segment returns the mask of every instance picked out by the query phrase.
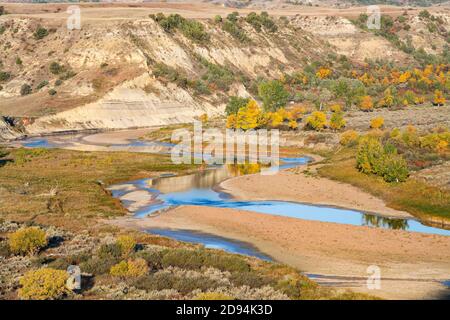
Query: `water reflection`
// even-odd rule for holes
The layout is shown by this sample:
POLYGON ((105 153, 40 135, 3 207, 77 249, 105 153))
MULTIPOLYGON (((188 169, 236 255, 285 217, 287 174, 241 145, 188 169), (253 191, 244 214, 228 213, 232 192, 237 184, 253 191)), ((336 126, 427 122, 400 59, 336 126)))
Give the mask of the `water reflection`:
MULTIPOLYGON (((171 207, 185 205, 221 208, 229 208, 293 218, 353 225, 428 233, 433 234, 450 235, 449 230, 430 227, 412 219, 402 219, 388 218, 372 214, 366 214, 358 211, 331 207, 314 205, 285 201, 238 201, 216 188, 223 181, 232 177, 259 172, 264 166, 249 164, 235 164, 231 165, 211 167, 193 174, 182 176, 158 177, 158 178, 138 180, 117 186, 112 186, 113 196, 128 202, 123 204, 138 217, 144 217, 171 207), (141 202, 129 202, 133 197, 127 197, 131 192, 144 191, 148 193, 146 197, 139 196, 141 202)), ((283 162, 282 166, 296 166, 307 162, 308 158, 299 158, 295 161, 289 161, 283 162)))
POLYGON ((396 230, 406 230, 409 228, 408 221, 407 219, 400 219, 388 218, 376 215, 370 214, 364 214, 362 217, 363 220, 362 225, 374 227, 381 227, 396 230))
POLYGON ((202 244, 207 248, 216 249, 220 249, 228 252, 246 255, 256 257, 270 262, 272 259, 259 251, 253 246, 251 244, 218 236, 206 233, 187 230, 178 230, 154 228, 154 229, 145 230, 150 233, 167 237, 177 240, 192 243, 198 243, 202 244))

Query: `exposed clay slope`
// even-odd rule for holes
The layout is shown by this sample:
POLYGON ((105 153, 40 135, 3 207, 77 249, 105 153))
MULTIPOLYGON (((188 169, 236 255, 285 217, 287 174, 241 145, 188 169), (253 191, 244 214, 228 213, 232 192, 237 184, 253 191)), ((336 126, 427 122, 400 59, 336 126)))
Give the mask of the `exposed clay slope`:
MULTIPOLYGON (((10 73, 11 77, 1 83, 0 98, 0 115, 20 117, 29 133, 35 134, 53 131, 92 128, 123 128, 169 124, 189 121, 205 112, 212 115, 222 112, 229 95, 249 96, 254 90, 255 80, 259 77, 273 78, 297 70, 314 61, 327 61, 334 54, 343 54, 358 62, 378 58, 406 62, 413 58, 397 49, 386 39, 358 29, 345 17, 355 17, 362 11, 361 7, 342 10, 326 8, 308 8, 304 13, 300 9, 286 12, 279 8, 272 11, 278 28, 277 32, 257 31, 249 24, 243 21, 243 27, 250 42, 240 42, 210 19, 217 13, 225 15, 232 9, 199 4, 188 6, 184 4, 150 4, 121 7, 117 5, 82 5, 83 29, 70 31, 66 27, 65 5, 32 6, 26 5, 7 5, 6 9, 15 14, 0 16, 0 25, 5 28, 0 38, 2 70, 10 73), (179 12, 187 17, 199 18, 209 37, 206 43, 187 38, 178 30, 171 33, 165 31, 147 15, 158 11, 179 12), (207 63, 233 75, 231 83, 219 88, 213 83, 207 83, 208 88, 198 91, 195 82, 206 74, 207 63), (160 63, 170 67, 184 78, 187 82, 165 81, 153 74, 160 63), (40 25, 50 32, 43 39, 36 39, 33 35, 40 25), (21 97, 21 87, 26 84, 31 85, 32 93, 21 97), (64 69, 56 74, 50 70, 50 65, 56 62, 64 69), (56 94, 49 95, 49 90, 55 90, 56 94), (289 18, 279 17, 285 13, 289 18)), ((434 36, 422 31, 414 42, 419 43, 434 40, 434 36)), ((384 12, 397 16, 401 13, 400 9, 387 7, 384 12)), ((410 11, 412 24, 418 12, 410 11)), ((440 37, 438 43, 435 50, 443 50, 440 37)), ((244 9, 241 14, 249 13, 250 9, 244 9)))

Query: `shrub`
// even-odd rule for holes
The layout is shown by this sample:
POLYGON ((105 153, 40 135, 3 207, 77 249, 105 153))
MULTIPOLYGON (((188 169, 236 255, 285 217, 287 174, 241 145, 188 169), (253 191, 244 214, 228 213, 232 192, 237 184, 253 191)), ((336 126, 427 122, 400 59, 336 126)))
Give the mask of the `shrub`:
POLYGON ((182 249, 178 249, 174 250, 171 250, 164 255, 161 262, 164 268, 171 266, 177 267, 185 269, 199 269, 203 264, 203 258, 200 252, 192 250, 182 249))
POLYGON ((362 97, 359 106, 360 110, 365 111, 371 111, 373 108, 373 104, 372 99, 371 97, 366 95, 362 97))
POLYGON ((430 14, 428 10, 425 9, 423 10, 419 13, 419 17, 423 19, 429 19, 431 15, 430 14))
POLYGON ((251 270, 248 263, 240 257, 236 256, 231 256, 214 253, 202 250, 175 249, 165 253, 162 259, 162 266, 166 268, 170 266, 186 269, 199 269, 203 266, 213 267, 223 271, 238 272, 243 272, 251 270))
POLYGON ((397 150, 393 146, 388 144, 383 146, 378 139, 370 137, 364 137, 360 142, 357 155, 357 166, 360 171, 367 174, 371 173, 382 177, 387 182, 402 182, 406 180, 409 175, 409 171, 405 160, 401 156, 397 154, 397 150))
POLYGON ((147 274, 149 270, 147 263, 144 259, 140 258, 135 259, 126 261, 122 261, 115 265, 111 267, 110 272, 111 275, 116 276, 129 278, 130 277, 134 278, 143 276, 147 274))
POLYGON ((230 296, 226 295, 222 293, 216 292, 207 292, 203 293, 199 293, 194 299, 195 300, 234 300, 234 298, 230 296))
POLYGON ((342 110, 342 109, 341 105, 337 104, 333 105, 330 108, 331 111, 334 112, 341 112, 342 110))
POLYGON ((9 235, 9 244, 11 251, 17 254, 34 254, 47 245, 47 239, 45 231, 37 227, 29 227, 20 229, 13 233, 9 235))
POLYGON ((52 62, 49 67, 50 72, 55 75, 57 75, 63 72, 64 72, 65 68, 57 62, 52 62))
POLYGON ((261 12, 260 16, 256 12, 251 12, 246 16, 245 21, 252 25, 256 31, 261 32, 263 26, 267 31, 271 32, 275 32, 277 29, 277 27, 275 23, 269 16, 267 12, 261 12))
POLYGON ((420 138, 420 147, 427 149, 432 150, 439 152, 445 151, 445 150, 450 142, 450 133, 448 132, 444 132, 442 133, 434 133, 428 134, 420 138))
POLYGON ((379 129, 383 127, 384 123, 384 118, 380 116, 381 117, 378 117, 371 119, 370 126, 370 128, 375 129, 379 129))
POLYGON ((209 36, 207 32, 205 30, 203 24, 198 21, 194 20, 189 20, 185 19, 181 25, 181 30, 182 34, 188 38, 189 38, 198 42, 204 42, 209 40, 209 36))
POLYGON ((138 278, 134 286, 140 289, 151 291, 156 290, 158 291, 166 289, 172 289, 177 291, 182 294, 187 294, 195 290, 206 291, 215 289, 221 286, 219 282, 206 276, 184 277, 178 276, 172 273, 166 272, 158 272, 146 277, 138 278))
POLYGON ((100 259, 116 259, 121 257, 122 255, 122 249, 120 244, 118 243, 113 243, 111 244, 102 244, 98 250, 97 255, 100 259))
POLYGON ((202 114, 199 118, 200 121, 204 124, 208 122, 208 117, 207 113, 203 113, 205 114, 202 114))
POLYGON ((62 270, 67 270, 67 268, 71 265, 79 265, 87 261, 89 261, 90 257, 90 253, 86 251, 81 253, 71 255, 58 258, 48 263, 48 267, 55 269, 62 270))
POLYGON ((164 79, 168 81, 176 83, 180 83, 184 82, 185 77, 179 72, 174 68, 167 65, 163 63, 157 63, 154 68, 152 73, 155 77, 164 79))
POLYGON ((122 235, 124 236, 120 236, 117 240, 117 244, 119 245, 122 255, 123 256, 127 256, 134 252, 135 250, 136 245, 137 245, 135 240, 132 236, 122 235))
POLYGON ((439 106, 443 106, 445 104, 446 100, 443 94, 440 90, 435 90, 433 102, 434 105, 439 106))
POLYGON ((329 127, 334 130, 339 130, 346 126, 346 121, 343 116, 343 112, 334 112, 331 117, 330 120, 329 127))
POLYGON ((409 172, 406 161, 399 155, 394 153, 387 153, 382 157, 381 162, 378 167, 378 171, 377 174, 383 177, 386 182, 405 182, 409 175, 409 172))
POLYGON ((319 68, 319 69, 316 73, 316 77, 323 79, 327 78, 331 75, 332 71, 330 69, 322 67, 323 68, 319 68))
POLYGON ((195 80, 193 86, 196 93, 202 95, 206 95, 211 93, 208 87, 204 81, 200 80, 195 80))
POLYGON ((236 256, 223 255, 211 253, 207 253, 204 261, 205 265, 213 267, 223 271, 238 272, 245 272, 251 270, 247 262, 241 258, 236 256))
POLYGON ((369 137, 363 137, 359 143, 357 155, 356 160, 357 164, 357 168, 362 172, 367 174, 376 172, 375 166, 378 163, 384 152, 383 148, 381 144, 377 139, 369 137))
POLYGON ((40 26, 36 29, 36 30, 33 35, 36 40, 38 40, 42 39, 48 35, 49 33, 47 29, 40 26))
POLYGON ((93 258, 88 260, 81 263, 80 264, 80 269, 84 272, 89 273, 95 275, 100 275, 108 273, 110 271, 111 267, 117 263, 119 259, 113 258, 99 259, 101 258, 93 258))
POLYGON ((50 83, 46 80, 45 80, 41 82, 36 86, 36 89, 38 90, 48 85, 50 83))
POLYGON ((248 286, 252 288, 258 288, 263 286, 270 285, 273 281, 269 278, 261 276, 253 272, 235 272, 231 274, 230 280, 234 285, 235 286, 239 287, 244 286, 248 286))
POLYGON ((290 129, 296 130, 298 128, 298 124, 296 120, 293 120, 289 121, 288 125, 290 129))
POLYGON ((181 25, 185 19, 181 15, 177 14, 171 14, 166 17, 163 13, 159 13, 155 16, 151 17, 167 32, 173 32, 173 30, 181 26, 181 25))
POLYGON ((218 64, 211 63, 205 59, 201 59, 201 63, 207 68, 207 72, 201 78, 208 83, 214 85, 214 87, 227 91, 229 87, 234 81, 234 76, 232 72, 225 67, 217 65, 218 64))
POLYGON ((15 61, 16 64, 20 66, 23 64, 23 63, 20 57, 17 57, 15 61))
POLYGON ((32 89, 30 85, 28 84, 23 84, 21 87, 20 92, 21 96, 23 96, 28 95, 32 93, 32 89))
POLYGON ((48 92, 49 95, 52 96, 56 95, 57 93, 58 92, 54 89, 50 89, 48 92))
POLYGON ((209 36, 205 30, 203 24, 198 21, 186 19, 178 14, 171 14, 166 17, 163 13, 159 13, 156 15, 149 16, 158 23, 165 31, 170 33, 174 31, 175 29, 179 29, 186 37, 199 42, 207 41, 209 38, 209 36))
POLYGON ((356 131, 352 130, 348 130, 341 134, 340 139, 340 144, 344 146, 350 147, 356 145, 358 141, 359 137, 359 135, 356 131))
POLYGON ((231 15, 228 15, 227 20, 223 22, 222 27, 224 31, 229 33, 232 37, 236 39, 240 42, 242 43, 249 42, 250 40, 243 29, 239 26, 238 26, 236 22, 230 21, 229 16, 231 15))
POLYGON ((311 115, 306 118, 306 127, 314 130, 319 131, 325 128, 326 124, 326 114, 320 111, 314 111, 311 115))
POLYGON ((0 74, 0 81, 7 81, 11 78, 11 74, 8 72, 1 71, 0 74))
POLYGON ((236 96, 231 96, 226 106, 225 111, 227 115, 236 114, 238 113, 239 109, 246 106, 250 100, 250 98, 244 98, 236 96))
POLYGON ((21 287, 18 292, 18 296, 22 299, 33 300, 41 300, 58 299, 68 292, 66 286, 66 282, 68 278, 68 275, 66 271, 58 270, 47 268, 43 268, 35 271, 28 271, 19 281, 21 287))
POLYGON ((4 257, 6 258, 10 256, 11 256, 12 253, 9 244, 5 241, 1 241, 0 244, 0 257, 4 257))
POLYGON ((280 291, 288 296, 293 299, 307 298, 308 291, 313 291, 316 289, 317 285, 307 279, 303 279, 296 276, 281 280, 275 285, 275 289, 280 291))
POLYGON ((153 269, 162 269, 162 261, 164 253, 160 251, 150 250, 145 250, 141 251, 137 252, 137 257, 141 258, 147 261, 147 265, 148 265, 153 269))
POLYGON ((289 94, 286 90, 281 82, 277 80, 271 80, 273 81, 268 81, 260 83, 258 87, 258 94, 262 100, 263 104, 264 111, 276 111, 280 108, 285 106, 288 101, 289 94))
POLYGON ((233 12, 227 15, 227 20, 232 22, 235 23, 238 21, 239 13, 236 11, 233 12))
POLYGON ((222 17, 220 15, 216 15, 214 18, 214 22, 217 23, 221 23, 222 21, 222 17))

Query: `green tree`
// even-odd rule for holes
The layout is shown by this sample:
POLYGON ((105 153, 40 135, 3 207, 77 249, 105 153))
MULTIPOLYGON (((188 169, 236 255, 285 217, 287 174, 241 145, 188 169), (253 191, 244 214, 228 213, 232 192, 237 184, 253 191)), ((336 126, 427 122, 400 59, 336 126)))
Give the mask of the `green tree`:
POLYGON ((346 78, 341 77, 333 84, 331 89, 336 97, 344 99, 346 109, 350 108, 353 104, 357 102, 361 96, 365 95, 366 91, 364 85, 361 81, 352 79, 346 78))
POLYGON ((258 89, 258 93, 263 103, 263 107, 265 111, 272 111, 270 112, 276 111, 280 108, 285 106, 287 103, 289 98, 289 94, 286 90, 281 82, 277 80, 272 80, 270 81, 266 81, 259 84, 258 89))
POLYGON ((236 96, 231 96, 226 106, 225 111, 227 115, 236 114, 238 113, 239 109, 246 106, 250 100, 249 98, 244 98, 236 96))

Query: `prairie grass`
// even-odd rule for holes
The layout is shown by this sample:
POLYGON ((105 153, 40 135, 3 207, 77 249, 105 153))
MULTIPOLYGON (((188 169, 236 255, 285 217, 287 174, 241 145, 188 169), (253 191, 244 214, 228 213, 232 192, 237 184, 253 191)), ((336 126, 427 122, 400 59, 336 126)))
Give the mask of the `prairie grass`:
POLYGON ((356 163, 353 156, 353 150, 344 149, 327 159, 327 164, 318 169, 319 174, 325 177, 350 184, 360 188, 384 200, 387 205, 398 210, 406 211, 421 219, 430 220, 435 217, 442 218, 450 221, 450 193, 435 187, 426 184, 413 178, 409 178, 406 182, 400 183, 387 183, 380 177, 373 175, 367 175, 356 170, 356 163))
POLYGON ((0 169, 0 192, 1 198, 0 217, 21 220, 28 220, 37 219, 42 222, 59 221, 58 224, 69 224, 81 226, 89 225, 89 218, 103 218, 117 216, 125 214, 124 210, 119 204, 103 187, 110 184, 155 175, 159 172, 183 172, 194 168, 194 166, 182 165, 174 165, 167 156, 120 152, 114 153, 99 152, 93 153, 54 149, 50 150, 36 149, 11 149, 7 157, 8 161, 0 169))

